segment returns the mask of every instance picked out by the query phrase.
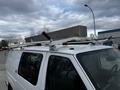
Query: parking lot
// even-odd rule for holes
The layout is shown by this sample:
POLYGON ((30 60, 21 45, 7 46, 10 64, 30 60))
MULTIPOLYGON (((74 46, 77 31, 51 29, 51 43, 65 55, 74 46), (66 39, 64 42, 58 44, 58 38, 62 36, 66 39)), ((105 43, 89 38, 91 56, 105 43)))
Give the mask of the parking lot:
POLYGON ((0 71, 0 90, 7 90, 6 83, 5 82, 6 78, 5 75, 5 71, 0 71))
POLYGON ((6 58, 7 52, 5 51, 0 51, 0 90, 7 90, 6 83, 5 82, 6 78, 5 67, 6 58))

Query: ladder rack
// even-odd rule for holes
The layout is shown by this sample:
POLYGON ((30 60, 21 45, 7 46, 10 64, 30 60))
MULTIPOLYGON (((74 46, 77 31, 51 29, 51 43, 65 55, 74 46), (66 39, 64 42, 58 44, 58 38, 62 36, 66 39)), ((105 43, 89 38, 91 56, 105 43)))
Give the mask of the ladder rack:
POLYGON ((74 45, 85 44, 89 44, 96 45, 97 41, 98 40, 89 40, 85 38, 75 37, 68 38, 59 40, 53 41, 49 35, 48 37, 48 34, 44 32, 42 34, 46 37, 48 41, 45 41, 33 42, 22 44, 15 45, 9 46, 9 49, 20 48, 32 46, 47 46, 51 49, 49 50, 56 50, 56 45, 74 45))

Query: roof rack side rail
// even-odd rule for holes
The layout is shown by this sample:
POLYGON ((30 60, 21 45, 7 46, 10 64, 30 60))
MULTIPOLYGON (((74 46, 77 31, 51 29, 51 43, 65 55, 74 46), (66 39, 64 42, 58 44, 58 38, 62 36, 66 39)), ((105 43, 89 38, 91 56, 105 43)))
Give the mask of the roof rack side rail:
POLYGON ((50 45, 50 44, 53 40, 51 38, 46 32, 42 32, 42 33, 47 39, 48 40, 50 41, 43 41, 35 42, 31 42, 23 44, 21 44, 13 45, 9 46, 9 49, 19 48, 33 46, 39 46, 46 45, 50 45))

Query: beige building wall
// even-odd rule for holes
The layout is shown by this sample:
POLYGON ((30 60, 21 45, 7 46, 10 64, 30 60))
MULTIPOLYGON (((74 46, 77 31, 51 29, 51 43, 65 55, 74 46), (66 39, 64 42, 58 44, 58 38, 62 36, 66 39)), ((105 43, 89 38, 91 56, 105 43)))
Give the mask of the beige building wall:
MULTIPOLYGON (((73 37, 87 37, 87 28, 88 27, 79 25, 77 26, 71 27, 63 29, 48 33, 49 36, 54 40, 59 40, 73 37)), ((33 36, 25 38, 26 42, 27 42, 36 41, 34 42, 39 41, 46 41, 47 39, 42 35, 35 35, 37 36, 33 36)))
POLYGON ((112 30, 106 31, 98 32, 98 38, 100 39, 104 39, 109 37, 112 36, 112 40, 115 45, 119 45, 120 43, 120 29, 114 29, 116 30, 112 30))
POLYGON ((120 31, 118 32, 114 32, 102 33, 97 36, 100 38, 107 38, 111 36, 114 37, 120 37, 120 31))

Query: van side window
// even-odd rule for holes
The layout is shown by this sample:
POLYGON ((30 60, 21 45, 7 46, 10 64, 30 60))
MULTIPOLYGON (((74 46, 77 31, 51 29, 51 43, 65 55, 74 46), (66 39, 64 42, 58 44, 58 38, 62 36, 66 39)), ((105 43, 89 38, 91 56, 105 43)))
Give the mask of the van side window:
POLYGON ((78 74, 70 60, 68 58, 59 56, 52 56, 54 55, 50 56, 48 64, 47 72, 46 81, 46 85, 45 90, 87 90, 79 75, 78 74))
POLYGON ((32 84, 35 85, 37 84, 38 77, 41 63, 43 55, 38 53, 34 53, 24 52, 22 55, 19 66, 18 70, 18 74, 32 84))

